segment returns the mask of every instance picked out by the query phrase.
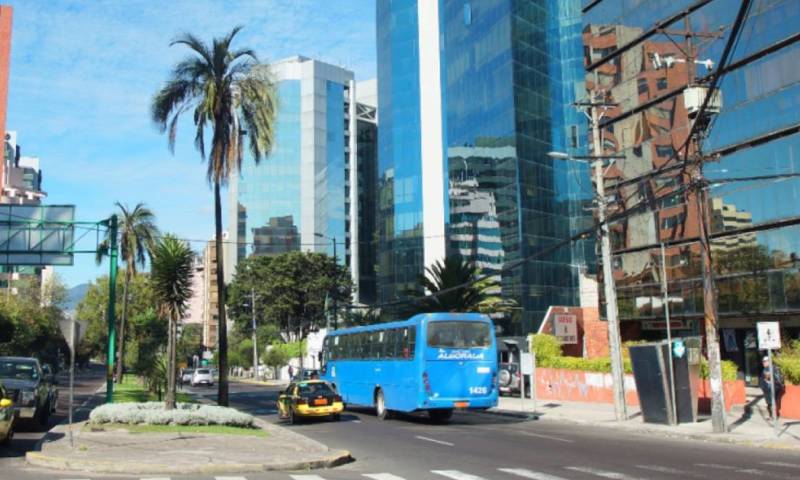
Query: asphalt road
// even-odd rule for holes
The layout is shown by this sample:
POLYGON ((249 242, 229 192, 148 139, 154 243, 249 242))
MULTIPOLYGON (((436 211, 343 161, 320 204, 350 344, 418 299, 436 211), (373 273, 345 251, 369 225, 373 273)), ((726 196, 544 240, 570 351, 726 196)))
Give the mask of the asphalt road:
MULTIPOLYGON (((800 455, 794 453, 633 434, 605 428, 594 428, 542 420, 530 421, 485 414, 457 414, 448 425, 433 424, 423 416, 410 416, 397 420, 379 421, 369 409, 346 412, 341 422, 320 421, 287 427, 334 447, 350 450, 357 461, 335 469, 310 472, 288 472, 219 476, 170 476, 174 479, 227 480, 447 480, 510 480, 529 479, 546 480, 583 479, 686 479, 723 478, 727 480, 773 478, 790 480, 800 478, 800 455)), ((279 388, 232 384, 231 405, 278 424, 274 407, 279 388)), ((0 479, 42 480, 51 479, 140 478, 134 477, 48 472, 5 463, 12 459, 0 459, 0 479)), ((214 400, 216 388, 186 388, 199 396, 214 400)))

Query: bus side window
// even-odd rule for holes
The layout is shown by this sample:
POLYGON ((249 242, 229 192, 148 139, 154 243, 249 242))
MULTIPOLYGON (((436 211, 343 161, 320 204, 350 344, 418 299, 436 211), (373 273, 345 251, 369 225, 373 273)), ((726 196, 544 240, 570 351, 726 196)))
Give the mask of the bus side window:
POLYGON ((409 348, 409 328, 405 328, 400 331, 401 335, 400 336, 399 343, 400 347, 401 355, 403 359, 411 359, 411 351, 409 348))
POLYGON ((409 358, 413 359, 415 350, 416 340, 416 328, 417 327, 413 326, 409 328, 408 342, 409 348, 410 353, 409 358))
POLYGON ((384 354, 386 359, 392 359, 396 357, 396 329, 390 329, 385 332, 384 345, 384 354))

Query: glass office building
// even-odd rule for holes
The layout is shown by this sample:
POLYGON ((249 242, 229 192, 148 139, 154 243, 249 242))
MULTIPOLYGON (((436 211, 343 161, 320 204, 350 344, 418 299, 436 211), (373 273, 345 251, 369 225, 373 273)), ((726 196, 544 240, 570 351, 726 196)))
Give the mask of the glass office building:
POLYGON ((354 89, 353 73, 348 70, 304 57, 294 57, 270 65, 278 91, 278 109, 275 127, 275 141, 271 153, 258 165, 249 160, 243 162, 240 174, 232 179, 229 191, 229 230, 236 233, 232 241, 236 242, 236 261, 251 255, 268 255, 300 250, 334 254, 333 238, 336 242, 338 262, 350 266, 351 260, 351 168, 356 162, 355 134, 356 123, 351 111, 354 107, 354 89))
POLYGON ((627 216, 612 227, 613 269, 617 287, 623 335, 632 338, 661 338, 666 328, 664 303, 659 284, 664 271, 669 284, 667 298, 673 328, 681 335, 704 334, 697 195, 690 185, 693 168, 686 160, 705 157, 704 172, 708 180, 712 264, 717 287, 723 358, 735 360, 751 381, 756 379, 759 365, 755 339, 755 321, 780 320, 787 336, 796 338, 800 332, 800 273, 796 259, 800 246, 800 181, 797 177, 800 142, 800 47, 797 36, 800 29, 800 3, 795 0, 754 0, 747 11, 738 37, 730 38, 740 5, 739 1, 652 0, 636 2, 621 0, 584 0, 583 41, 587 88, 602 92, 604 98, 617 105, 607 110, 602 129, 602 154, 620 153, 626 156, 608 170, 605 187, 614 200, 613 211, 627 216), (712 94, 703 115, 698 112, 713 72, 722 72, 717 96, 712 94), (726 44, 733 45, 728 62, 720 66, 726 44), (693 128, 701 133, 696 142, 688 137, 693 128), (661 261, 660 245, 664 243, 666 262, 661 261))
POLYGON ((425 267, 450 254, 472 260, 485 273, 494 273, 504 296, 516 302, 515 314, 499 319, 508 334, 523 334, 538 326, 550 305, 578 305, 577 283, 582 264, 591 260, 592 248, 580 242, 557 249, 548 248, 568 238, 589 220, 582 208, 592 197, 584 166, 551 159, 546 153, 553 150, 579 152, 585 142, 577 133, 584 120, 571 105, 583 91, 580 5, 578 1, 454 0, 430 1, 380 0, 377 9, 378 80, 380 121, 378 130, 379 234, 378 301, 391 302, 416 284, 425 267))

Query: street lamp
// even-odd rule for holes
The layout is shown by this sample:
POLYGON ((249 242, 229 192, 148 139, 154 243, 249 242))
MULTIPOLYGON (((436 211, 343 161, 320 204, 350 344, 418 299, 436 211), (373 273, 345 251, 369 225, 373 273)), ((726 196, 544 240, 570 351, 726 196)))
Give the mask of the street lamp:
MULTIPOLYGON (((325 235, 315 231, 314 236, 320 238, 327 239, 331 240, 333 248, 333 253, 334 263, 335 267, 338 263, 337 254, 337 245, 335 236, 331 237, 325 235)), ((336 295, 333 295, 333 327, 335 331, 338 327, 338 308, 336 295)))
MULTIPOLYGON (((609 236, 609 228, 606 221, 607 200, 605 194, 603 178, 604 177, 603 160, 625 158, 623 155, 607 155, 571 156, 565 152, 547 152, 549 157, 556 159, 585 161, 594 166, 595 184, 598 206, 598 219, 600 226, 599 234, 601 245, 606 306, 606 315, 608 322, 609 345, 614 394, 615 415, 618 421, 627 419, 624 391, 624 374, 621 350, 621 343, 617 301, 611 259, 611 250, 609 236)), ((594 149, 595 153, 601 151, 598 123, 598 116, 595 108, 591 107, 592 112, 591 117, 593 129, 594 149)))

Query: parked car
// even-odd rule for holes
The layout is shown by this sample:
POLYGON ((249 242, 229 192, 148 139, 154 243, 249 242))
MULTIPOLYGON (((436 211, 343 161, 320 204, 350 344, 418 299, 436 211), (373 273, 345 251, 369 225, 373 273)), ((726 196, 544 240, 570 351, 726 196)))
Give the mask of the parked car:
POLYGON ((342 399, 328 382, 320 380, 292 382, 279 397, 278 401, 279 417, 283 419, 287 419, 293 424, 303 417, 326 417, 338 422, 344 407, 342 399))
POLYGON ((498 387, 500 394, 519 394, 521 387, 521 374, 519 366, 517 363, 500 363, 498 366, 499 375, 498 376, 499 385, 498 387))
POLYGON ((7 446, 13 437, 14 433, 14 426, 16 415, 14 408, 14 403, 10 397, 10 393, 5 388, 1 380, 0 383, 0 446, 7 446))
POLYGON ((191 386, 194 387, 198 385, 203 385, 214 386, 214 380, 213 375, 210 369, 201 368, 194 371, 191 380, 191 386))
POLYGON ((43 364, 42 367, 43 375, 43 379, 47 386, 49 391, 48 394, 49 399, 48 403, 50 406, 50 414, 55 413, 57 407, 59 390, 58 389, 58 382, 56 378, 55 373, 51 365, 47 364, 43 364))
POLYGON ((52 409, 50 386, 45 380, 41 366, 38 360, 34 358, 18 357, 0 357, 0 379, 8 390, 9 396, 15 405, 15 410, 19 419, 36 422, 40 428, 46 429, 52 409))
POLYGON ((182 371, 181 376, 181 383, 185 383, 187 384, 192 382, 192 379, 195 369, 193 369, 187 368, 182 371))

